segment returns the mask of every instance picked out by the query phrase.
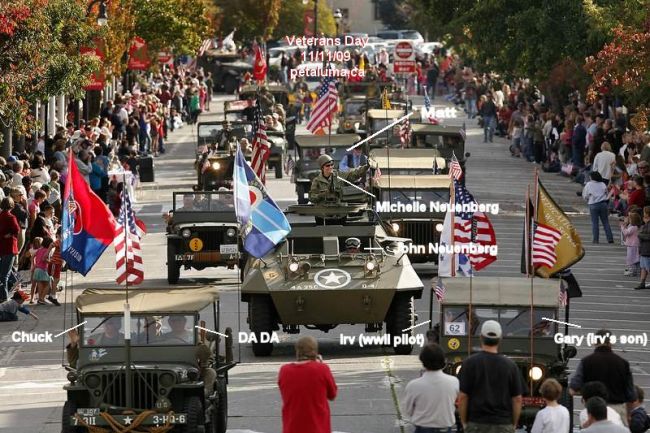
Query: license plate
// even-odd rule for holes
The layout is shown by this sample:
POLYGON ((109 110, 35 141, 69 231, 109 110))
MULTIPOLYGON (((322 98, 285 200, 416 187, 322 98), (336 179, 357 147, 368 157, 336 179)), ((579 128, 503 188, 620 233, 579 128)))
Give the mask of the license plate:
POLYGON ((528 397, 524 396, 522 399, 522 405, 527 406, 544 406, 546 403, 543 397, 528 397))
POLYGON ((223 254, 237 254, 238 252, 238 245, 236 244, 223 244, 225 245, 220 245, 220 253, 223 254))
POLYGON ((78 408, 76 413, 83 417, 84 416, 92 416, 99 415, 101 409, 97 408, 78 408))

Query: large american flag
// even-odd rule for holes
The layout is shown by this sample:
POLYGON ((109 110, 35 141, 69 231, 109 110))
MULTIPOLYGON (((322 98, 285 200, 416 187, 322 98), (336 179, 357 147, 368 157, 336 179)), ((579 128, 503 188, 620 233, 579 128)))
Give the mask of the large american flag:
MULTIPOLYGON (((469 244, 471 243, 485 247, 496 245, 496 238, 494 229, 490 220, 484 212, 479 212, 459 211, 454 213, 454 242, 458 244, 469 244)), ((462 185, 458 181, 454 180, 455 200, 455 205, 468 205, 472 203, 476 203, 470 192, 462 185)), ((497 260, 496 256, 485 252, 482 254, 473 254, 469 255, 472 266, 474 270, 480 270, 497 260)))
POLYGON ((454 154, 450 163, 449 169, 449 173, 450 177, 457 181, 461 179, 463 174, 462 168, 461 168, 460 164, 454 154))
POLYGON ((270 155, 270 146, 266 132, 266 127, 263 121, 260 102, 258 99, 254 113, 252 125, 253 132, 251 166, 259 179, 265 184, 266 163, 270 155))
POLYGON ((557 260, 555 249, 561 238, 561 232, 555 228, 535 222, 533 222, 532 253, 532 262, 533 266, 544 266, 551 268, 554 266, 557 260))
POLYGON ((318 93, 318 99, 311 113, 310 119, 307 125, 307 129, 313 133, 322 128, 331 126, 331 116, 338 111, 338 93, 336 79, 329 77, 325 77, 318 93))
POLYGON ((438 278, 434 284, 434 292, 438 301, 441 302, 444 300, 446 293, 446 288, 443 283, 441 278, 438 278))
POLYGON ((122 192, 122 206, 115 224, 115 236, 114 243, 116 255, 117 283, 121 284, 126 280, 129 285, 137 285, 143 282, 144 276, 144 266, 141 253, 140 241, 146 232, 146 228, 143 222, 136 218, 131 203, 128 193, 128 189, 125 187, 122 192))

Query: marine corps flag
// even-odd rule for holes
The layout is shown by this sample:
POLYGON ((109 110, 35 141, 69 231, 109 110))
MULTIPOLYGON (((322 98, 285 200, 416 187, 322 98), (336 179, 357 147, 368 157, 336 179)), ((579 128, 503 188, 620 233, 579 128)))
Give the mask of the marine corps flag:
POLYGON ((536 268, 536 274, 542 277, 547 278, 555 274, 568 268, 582 259, 584 255, 584 249, 579 235, 567 216, 551 197, 538 178, 537 183, 538 190, 536 202, 534 208, 534 218, 537 223, 556 229, 560 232, 561 236, 555 248, 556 260, 554 266, 550 268, 544 266, 536 268))

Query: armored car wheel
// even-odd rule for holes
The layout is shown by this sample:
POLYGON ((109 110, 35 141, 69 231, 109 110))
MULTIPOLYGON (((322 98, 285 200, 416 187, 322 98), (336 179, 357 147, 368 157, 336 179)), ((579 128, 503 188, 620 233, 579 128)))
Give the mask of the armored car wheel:
POLYGON ((184 426, 183 433, 204 433, 204 412, 200 397, 192 396, 185 399, 184 410, 187 415, 186 422, 188 423, 184 426))
POLYGON ((75 415, 77 408, 75 403, 70 401, 66 401, 63 407, 62 412, 62 426, 61 433, 75 433, 80 432, 80 429, 71 424, 70 417, 75 415))
POLYGON ((274 325, 274 318, 273 309, 270 297, 266 295, 252 295, 250 301, 250 329, 255 335, 256 342, 252 343, 253 352, 255 356, 267 356, 271 355, 273 348, 273 343, 268 342, 262 343, 261 341, 263 333, 269 335, 272 333, 274 325))
POLYGON ((175 258, 176 254, 176 250, 172 244, 168 243, 167 248, 167 278, 169 284, 177 284, 180 276, 180 265, 177 263, 175 258))
POLYGON ((402 294, 396 294, 393 300, 387 322, 387 329, 391 336, 391 344, 396 355, 409 355, 413 349, 413 345, 407 341, 403 343, 402 339, 409 338, 412 334, 412 329, 404 332, 402 330, 413 326, 414 321, 413 312, 413 297, 402 294))

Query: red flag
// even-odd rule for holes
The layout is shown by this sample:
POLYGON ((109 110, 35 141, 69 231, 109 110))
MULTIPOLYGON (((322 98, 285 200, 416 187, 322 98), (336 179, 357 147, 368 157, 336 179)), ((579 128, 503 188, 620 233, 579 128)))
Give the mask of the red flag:
POLYGON ((259 45, 255 50, 255 56, 253 72, 253 76, 256 81, 260 82, 265 80, 266 75, 267 71, 267 67, 265 57, 263 52, 259 45))

